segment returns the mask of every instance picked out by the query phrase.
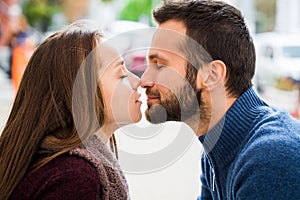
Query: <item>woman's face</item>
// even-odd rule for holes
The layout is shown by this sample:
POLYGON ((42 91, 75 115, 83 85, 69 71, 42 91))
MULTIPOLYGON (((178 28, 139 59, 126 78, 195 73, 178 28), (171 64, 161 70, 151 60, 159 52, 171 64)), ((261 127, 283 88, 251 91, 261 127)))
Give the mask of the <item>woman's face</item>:
POLYGON ((142 103, 139 99, 141 94, 137 90, 140 85, 140 79, 136 76, 127 70, 124 64, 123 58, 118 54, 116 50, 106 45, 101 45, 100 52, 101 61, 100 78, 100 84, 102 88, 103 93, 102 93, 105 104, 106 118, 105 123, 116 123, 120 125, 125 125, 131 123, 138 122, 142 116, 140 108, 142 103))

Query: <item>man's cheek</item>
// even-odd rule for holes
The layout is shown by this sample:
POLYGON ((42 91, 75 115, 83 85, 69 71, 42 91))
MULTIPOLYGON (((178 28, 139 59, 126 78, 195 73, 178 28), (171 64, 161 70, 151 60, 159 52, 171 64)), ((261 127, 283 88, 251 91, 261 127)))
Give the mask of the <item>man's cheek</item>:
POLYGON ((167 88, 170 90, 172 90, 178 86, 178 84, 182 84, 181 83, 185 78, 180 75, 177 71, 169 67, 164 67, 159 74, 156 81, 156 84, 158 84, 167 88))

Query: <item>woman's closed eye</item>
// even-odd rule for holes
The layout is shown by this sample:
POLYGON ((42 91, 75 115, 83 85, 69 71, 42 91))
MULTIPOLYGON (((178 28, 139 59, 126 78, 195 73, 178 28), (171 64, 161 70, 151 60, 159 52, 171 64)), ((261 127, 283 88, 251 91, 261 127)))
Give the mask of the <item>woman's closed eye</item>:
POLYGON ((126 74, 124 74, 119 78, 123 79, 128 77, 128 75, 126 74))
POLYGON ((128 85, 126 86, 131 87, 129 80, 127 77, 128 77, 128 74, 124 74, 119 78, 121 78, 121 82, 125 85, 128 85))
POLYGON ((160 69, 166 66, 164 65, 158 64, 160 65, 155 66, 158 68, 156 69, 160 69))

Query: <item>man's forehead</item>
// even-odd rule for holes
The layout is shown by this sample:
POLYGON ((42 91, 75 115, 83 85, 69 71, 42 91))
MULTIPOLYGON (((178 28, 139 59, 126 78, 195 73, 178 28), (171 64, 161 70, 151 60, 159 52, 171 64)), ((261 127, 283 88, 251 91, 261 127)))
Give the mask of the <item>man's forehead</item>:
POLYGON ((182 47, 186 40, 186 35, 183 34, 172 30, 159 27, 158 27, 155 32, 152 39, 151 48, 153 52, 169 52, 174 54, 178 54, 182 55, 182 47))
POLYGON ((158 27, 159 29, 163 29, 172 31, 177 32, 182 35, 186 35, 186 28, 185 24, 181 21, 175 20, 169 20, 165 22, 160 24, 158 27))

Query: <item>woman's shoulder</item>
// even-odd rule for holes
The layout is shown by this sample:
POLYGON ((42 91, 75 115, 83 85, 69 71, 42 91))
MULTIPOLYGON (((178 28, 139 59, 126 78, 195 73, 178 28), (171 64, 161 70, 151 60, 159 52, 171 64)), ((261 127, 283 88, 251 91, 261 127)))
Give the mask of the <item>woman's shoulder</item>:
POLYGON ((69 175, 74 175, 79 176, 77 175, 86 176, 84 175, 93 177, 91 178, 97 177, 97 172, 96 168, 87 161, 86 160, 76 156, 72 156, 67 154, 63 154, 55 158, 37 170, 29 172, 28 175, 31 176, 31 175, 35 177, 37 176, 40 178, 47 177, 47 179, 52 178, 69 175))
POLYGON ((48 163, 42 167, 40 171, 43 172, 46 170, 52 171, 52 173, 59 175, 59 174, 71 172, 83 172, 87 170, 88 170, 89 173, 87 174, 93 173, 97 173, 97 172, 96 168, 87 161, 84 159, 77 156, 70 155, 66 153, 66 154, 61 155, 52 160, 48 163))
POLYGON ((29 171, 21 181, 17 187, 14 192, 15 197, 28 197, 28 199, 45 199, 49 198, 62 199, 80 199, 81 196, 85 198, 89 196, 93 199, 99 197, 100 185, 100 179, 97 170, 90 163, 83 159, 75 156, 64 154, 52 160, 37 170, 33 171, 29 171))

